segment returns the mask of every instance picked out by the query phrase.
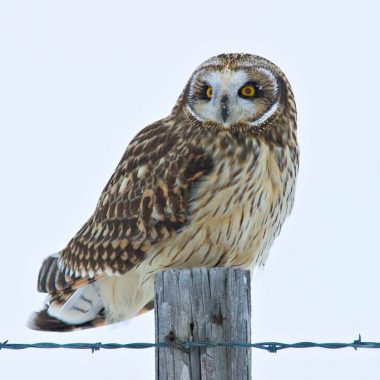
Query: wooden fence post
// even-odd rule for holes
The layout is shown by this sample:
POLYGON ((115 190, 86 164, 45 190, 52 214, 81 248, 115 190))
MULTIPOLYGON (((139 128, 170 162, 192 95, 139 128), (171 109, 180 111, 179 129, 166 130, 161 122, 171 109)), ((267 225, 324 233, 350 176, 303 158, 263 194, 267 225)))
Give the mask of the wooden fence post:
POLYGON ((156 277, 155 300, 156 342, 169 341, 173 342, 173 347, 156 349, 156 380, 251 380, 251 349, 247 348, 215 347, 182 349, 176 342, 191 341, 224 342, 245 342, 250 343, 251 331, 250 272, 239 269, 226 268, 196 269, 170 270, 158 273, 156 277))

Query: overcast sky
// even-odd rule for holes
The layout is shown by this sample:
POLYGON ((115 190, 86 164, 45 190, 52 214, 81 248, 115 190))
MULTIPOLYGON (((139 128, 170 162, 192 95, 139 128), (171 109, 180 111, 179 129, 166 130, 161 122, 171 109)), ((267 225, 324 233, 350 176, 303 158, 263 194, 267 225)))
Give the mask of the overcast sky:
MULTIPOLYGON (((377 1, 240 1, 121 1, 109 0, 23 1, 0 1, 0 238, 0 341, 21 342, 53 341, 58 342, 150 342, 154 340, 153 313, 149 313, 126 324, 66 334, 35 332, 24 327, 29 314, 41 306, 44 297, 36 292, 36 279, 41 262, 49 254, 62 249, 93 211, 100 193, 132 137, 146 125, 168 114, 193 70, 208 57, 221 53, 244 52, 262 55, 282 68, 292 84, 297 102, 301 163, 294 210, 273 247, 265 270, 258 275, 253 285, 252 341, 353 341, 361 332, 363 340, 380 341, 380 260, 379 237, 380 134, 379 113, 380 87, 379 20, 380 9, 377 1)), ((0 352, 0 378, 5 379, 120 379, 154 379, 154 349, 137 351, 102 351, 98 352, 46 351, 0 352)), ((274 354, 253 350, 253 380, 380 379, 380 351, 328 350, 309 349, 284 351, 274 354)))

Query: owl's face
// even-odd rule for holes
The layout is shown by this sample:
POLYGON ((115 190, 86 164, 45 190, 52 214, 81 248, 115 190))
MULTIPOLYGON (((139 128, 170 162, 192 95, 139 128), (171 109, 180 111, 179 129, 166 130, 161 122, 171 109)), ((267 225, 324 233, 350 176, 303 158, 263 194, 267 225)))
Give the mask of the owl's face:
POLYGON ((192 117, 205 125, 227 130, 237 126, 245 128, 258 128, 266 123, 282 110, 282 107, 286 101, 286 79, 284 75, 274 64, 260 57, 249 55, 230 54, 218 56, 207 61, 196 70, 189 81, 186 92, 186 111, 192 117))

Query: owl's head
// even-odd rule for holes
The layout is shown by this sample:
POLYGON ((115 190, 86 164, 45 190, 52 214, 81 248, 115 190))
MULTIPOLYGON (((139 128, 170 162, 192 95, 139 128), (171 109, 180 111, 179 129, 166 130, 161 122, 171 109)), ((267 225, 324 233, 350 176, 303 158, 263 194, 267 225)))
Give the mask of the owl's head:
POLYGON ((290 87, 285 76, 279 68, 269 61, 263 58, 248 54, 223 54, 209 59, 199 66, 192 75, 183 93, 182 106, 187 116, 192 122, 207 128, 222 130, 253 130, 258 131, 263 130, 284 111, 290 98, 293 99, 290 87))

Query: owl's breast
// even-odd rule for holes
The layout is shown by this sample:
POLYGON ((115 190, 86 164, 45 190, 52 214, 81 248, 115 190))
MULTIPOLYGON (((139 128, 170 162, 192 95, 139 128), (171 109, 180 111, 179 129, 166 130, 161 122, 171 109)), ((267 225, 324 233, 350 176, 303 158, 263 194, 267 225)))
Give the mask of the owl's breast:
POLYGON ((194 192, 191 204, 189 223, 177 236, 159 245, 159 267, 226 266, 238 266, 247 268, 264 262, 270 248, 293 204, 295 176, 296 168, 291 161, 289 152, 286 147, 276 151, 262 144, 259 153, 252 156, 243 161, 238 161, 231 157, 218 162, 213 172, 198 185, 194 192), (291 171, 295 175, 288 175, 291 171))

